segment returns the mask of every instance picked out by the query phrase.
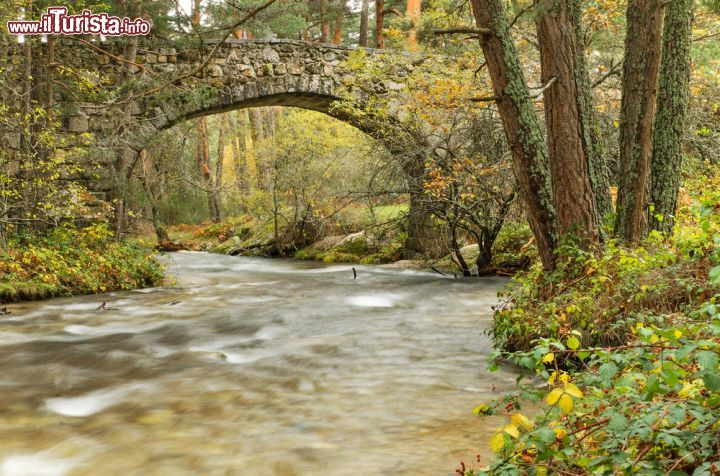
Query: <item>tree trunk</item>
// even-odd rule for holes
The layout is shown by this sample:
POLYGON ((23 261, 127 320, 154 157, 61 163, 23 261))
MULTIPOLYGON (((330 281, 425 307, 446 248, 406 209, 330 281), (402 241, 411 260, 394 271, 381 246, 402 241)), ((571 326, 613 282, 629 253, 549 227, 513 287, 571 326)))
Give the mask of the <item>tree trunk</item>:
POLYGON ((657 92, 663 5, 662 0, 630 0, 627 9, 627 29, 625 43, 625 55, 623 69, 620 131, 620 178, 619 182, 615 233, 630 243, 636 243, 648 233, 648 203, 650 171, 652 152, 652 130, 657 96, 657 92))
POLYGON ((334 24, 333 35, 333 39, 332 43, 339 46, 342 42, 343 20, 343 16, 340 14, 334 24))
POLYGON ((215 170, 215 174, 213 188, 213 196, 215 209, 217 214, 216 218, 218 222, 222 221, 224 218, 222 206, 223 167, 224 169, 225 147, 226 143, 225 139, 228 129, 228 122, 227 113, 221 115, 218 130, 217 158, 215 170))
POLYGON ((327 14, 327 8, 325 0, 321 0, 320 15, 321 32, 320 43, 327 43, 329 36, 329 26, 327 14))
POLYGON ((506 138, 512 153, 514 173, 521 193, 529 223, 535 237, 539 254, 545 270, 550 271, 555 268, 555 259, 554 252, 556 244, 555 224, 556 220, 553 204, 551 180, 548 165, 547 149, 532 100, 530 99, 518 53, 510 32, 503 0, 472 0, 472 7, 477 26, 485 31, 481 36, 481 43, 500 113, 506 138))
POLYGON ((245 161, 248 180, 248 191, 251 191, 257 187, 258 183, 258 179, 257 168, 254 151, 254 142, 256 135, 255 128, 256 122, 252 120, 252 117, 246 108, 245 111, 244 121, 245 125, 244 143, 245 147, 245 161))
POLYGON ((141 149, 139 157, 143 172, 139 178, 149 202, 150 208, 150 216, 156 235, 158 244, 169 241, 169 237, 166 229, 162 226, 159 215, 158 201, 159 203, 158 178, 159 172, 156 165, 152 161, 146 149, 141 149))
POLYGON ((463 276, 467 277, 471 276, 471 272, 460 250, 461 250, 457 238, 457 228, 454 223, 451 227, 451 247, 463 276))
POLYGON ((421 0, 407 0, 406 11, 406 15, 411 22, 411 26, 408 37, 409 51, 416 51, 418 46, 417 41, 417 27, 420 19, 421 11, 421 0))
POLYGON ((375 7, 376 11, 375 14, 376 18, 375 35, 375 47, 379 49, 384 49, 385 43, 383 27, 384 29, 384 0, 375 0, 375 7))
POLYGON ((197 130, 197 157, 199 170, 203 186, 207 196, 209 213, 210 217, 213 221, 219 221, 219 216, 214 197, 212 173, 210 167, 210 159, 208 139, 207 124, 204 117, 198 121, 197 130))
MULTIPOLYGON (((119 153, 115 163, 115 169, 114 204, 114 236, 117 241, 124 237, 127 218, 127 185, 130 177, 132 160, 130 158, 130 150, 124 150, 119 153)), ((138 36, 131 36, 127 38, 124 50, 123 57, 126 61, 123 73, 122 81, 130 81, 136 70, 136 66, 133 65, 136 59, 138 43, 138 36)), ((131 119, 131 112, 132 104, 127 103, 124 107, 123 111, 125 124, 129 123, 131 119)), ((129 14, 133 13, 131 8, 129 14)))
POLYGON ((200 25, 201 13, 200 7, 201 3, 201 0, 193 0, 192 16, 191 20, 192 24, 196 27, 200 25))
POLYGON ((581 91, 582 78, 586 73, 578 68, 578 60, 584 53, 578 41, 575 21, 580 19, 580 0, 545 0, 540 6, 542 12, 538 19, 538 40, 542 70, 541 80, 543 84, 554 83, 544 91, 544 107, 548 136, 548 143, 554 204, 557 216, 557 230, 559 235, 571 234, 578 238, 580 246, 586 249, 595 247, 599 244, 598 221, 594 196, 589 173, 590 144, 583 119, 584 108, 582 104, 584 98, 581 91))
POLYGON ((578 102, 580 106, 581 119, 583 126, 583 140, 584 148, 588 157, 588 168, 590 176, 590 181, 595 199, 595 205, 600 233, 602 234, 602 224, 604 217, 613 211, 612 197, 610 191, 610 172, 603 152, 600 127, 593 103, 592 87, 589 78, 585 53, 585 31, 582 25, 582 5, 581 1, 573 0, 575 6, 573 10, 577 49, 576 74, 580 96, 578 102))
POLYGON ((359 47, 368 47, 368 32, 369 10, 369 0, 362 0, 361 13, 360 20, 359 43, 359 47))
POLYGON ((258 108, 251 108, 249 111, 249 115, 253 137, 253 140, 260 141, 265 138, 264 115, 264 111, 258 108))
POLYGON ((479 254, 476 259, 477 271, 478 277, 487 274, 487 269, 490 265, 492 261, 492 246, 495 242, 496 236, 492 236, 492 232, 485 230, 483 230, 479 237, 475 236, 477 241, 479 254))
POLYGON ((654 229, 668 234, 672 233, 677 204, 682 162, 682 138, 686 120, 691 64, 692 0, 673 0, 666 8, 664 23, 657 109, 653 133, 651 177, 651 199, 654 209, 649 215, 650 226, 654 229))
POLYGON ((231 133, 231 142, 233 154, 233 165, 235 177, 235 185, 239 193, 245 193, 246 186, 245 188, 247 169, 244 165, 244 160, 242 154, 242 149, 244 149, 245 141, 245 124, 240 125, 242 121, 239 109, 234 112, 234 119, 232 122, 231 133))

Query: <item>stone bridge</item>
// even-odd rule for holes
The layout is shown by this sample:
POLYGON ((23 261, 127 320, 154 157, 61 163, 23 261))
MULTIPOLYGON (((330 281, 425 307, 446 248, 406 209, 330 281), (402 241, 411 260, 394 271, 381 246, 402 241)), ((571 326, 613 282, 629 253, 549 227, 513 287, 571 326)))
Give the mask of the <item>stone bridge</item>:
MULTIPOLYGON (((384 144, 394 156, 400 160, 407 175, 415 180, 423 175, 425 156, 431 148, 421 134, 403 124, 404 83, 408 77, 429 58, 424 56, 288 40, 227 40, 223 43, 205 42, 202 48, 196 46, 182 49, 154 44, 141 39, 134 62, 123 61, 124 40, 87 45, 62 39, 60 64, 99 73, 88 80, 109 93, 110 100, 65 100, 63 129, 72 134, 91 133, 102 148, 112 151, 106 155, 106 170, 118 172, 118 163, 132 163, 151 135, 187 120, 242 108, 268 106, 291 106, 322 112, 352 125, 384 144), (368 60, 383 71, 364 84, 358 84, 357 63, 368 60), (337 107, 348 100, 352 98, 353 108, 337 107), (374 105, 385 104, 380 115, 374 105)), ((426 220, 418 210, 421 190, 411 187, 411 208, 408 226, 409 248, 420 252, 426 220)), ((118 186, 116 178, 106 182, 105 193, 118 186)), ((446 68, 457 68, 452 58, 445 58, 446 68)))
MULTIPOLYGON (((154 133, 190 119, 242 108, 269 106, 291 106, 322 112, 352 125, 385 144, 393 153, 407 155, 424 150, 425 144, 409 142, 398 148, 398 135, 410 132, 402 123, 402 114, 397 106, 402 103, 405 77, 427 58, 418 55, 393 54, 393 61, 383 61, 389 53, 379 50, 363 49, 290 40, 227 40, 221 44, 206 42, 204 52, 197 48, 182 50, 140 44, 135 62, 141 66, 128 66, 88 48, 82 48, 72 60, 81 64, 100 63, 100 72, 109 86, 115 86, 123 80, 130 80, 138 94, 129 94, 129 103, 120 100, 113 103, 81 103, 64 123, 69 132, 90 132, 100 137, 116 133, 123 120, 136 136, 154 133), (357 84, 354 71, 346 66, 351 55, 359 51, 370 62, 379 62, 392 71, 388 76, 368 84, 357 84), (364 107, 366 103, 377 103, 379 99, 386 102, 387 107, 382 115, 370 114, 364 107), (354 89, 357 113, 336 105, 352 95, 354 89), (211 57, 205 56, 214 51, 211 57)), ((135 149, 140 149, 143 141, 137 141, 135 149)))

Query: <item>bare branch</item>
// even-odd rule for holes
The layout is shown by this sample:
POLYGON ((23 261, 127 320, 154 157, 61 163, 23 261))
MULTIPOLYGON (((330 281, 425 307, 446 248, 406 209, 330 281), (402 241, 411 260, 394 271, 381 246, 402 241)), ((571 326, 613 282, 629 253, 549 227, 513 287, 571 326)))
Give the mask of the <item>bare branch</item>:
POLYGON ((543 95, 544 92, 555 83, 557 79, 556 77, 553 77, 543 86, 534 94, 529 97, 533 98, 533 99, 543 95))
POLYGON ((434 30, 432 34, 437 35, 463 34, 481 35, 491 35, 492 31, 490 29, 482 28, 467 28, 458 28, 448 29, 434 30))

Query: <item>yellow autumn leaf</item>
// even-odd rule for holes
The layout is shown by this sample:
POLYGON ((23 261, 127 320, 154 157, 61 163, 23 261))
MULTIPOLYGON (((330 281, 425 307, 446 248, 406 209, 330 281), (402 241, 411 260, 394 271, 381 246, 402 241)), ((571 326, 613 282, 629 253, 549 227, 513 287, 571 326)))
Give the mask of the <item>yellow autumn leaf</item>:
POLYGON ((503 449, 505 442, 505 437, 503 432, 496 432, 489 442, 490 447, 493 452, 498 453, 503 449))
POLYGON ((548 395, 547 394, 546 401, 548 405, 553 405, 557 403, 560 398, 563 394, 563 392, 561 388, 555 388, 548 395))
POLYGON ((512 415, 511 420, 514 424, 520 427, 524 428, 528 431, 532 429, 532 424, 530 420, 524 415, 517 413, 519 414, 516 414, 512 415))
POLYGON ((473 411, 473 413, 479 416, 484 415, 488 412, 489 408, 488 406, 484 404, 479 404, 473 411))
POLYGON ((582 392, 576 385, 568 383, 569 384, 566 384, 564 388, 564 392, 572 396, 577 398, 581 398, 583 397, 583 393, 582 392))
POLYGON ((509 424, 504 427, 503 428, 503 432, 507 433, 508 434, 514 438, 518 438, 519 436, 519 432, 518 427, 514 424, 509 424))
POLYGON ((549 363, 553 361, 554 359, 554 353, 552 352, 547 353, 542 359, 542 362, 545 363, 549 363))
POLYGON ((678 339, 681 337, 682 337, 683 333, 679 330, 675 330, 674 333, 675 338, 678 339))
POLYGON ((557 438, 560 439, 564 438, 565 435, 567 435, 567 430, 563 428, 557 427, 553 428, 553 430, 555 433, 557 438))
POLYGON ((690 393, 693 388, 694 388, 693 385, 687 383, 685 384, 684 384, 682 389, 678 392, 678 396, 683 397, 688 397, 690 393))
POLYGON ((563 393, 559 398, 558 405, 563 412, 567 414, 571 412, 574 406, 573 400, 571 396, 567 394, 563 393))

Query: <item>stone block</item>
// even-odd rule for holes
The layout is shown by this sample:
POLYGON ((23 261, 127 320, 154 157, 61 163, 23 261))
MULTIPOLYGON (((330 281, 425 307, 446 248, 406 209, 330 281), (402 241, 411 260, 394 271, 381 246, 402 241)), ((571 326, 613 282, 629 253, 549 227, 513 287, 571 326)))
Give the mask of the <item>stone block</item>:
POLYGON ((164 111, 158 107, 154 107, 150 112, 149 117, 150 121, 156 129, 160 130, 164 128, 168 124, 168 120, 166 115, 164 111))
POLYGON ((68 118, 68 122, 67 129, 69 132, 78 133, 89 132, 89 121, 87 117, 83 116, 72 116, 68 118))
POLYGON ((242 85, 236 85, 231 88, 231 94, 234 102, 240 102, 244 100, 245 99, 244 88, 242 85))
POLYGON ((244 90, 245 98, 246 100, 251 99, 257 98, 258 96, 258 92, 256 83, 248 83, 244 86, 244 90))
POLYGON ((280 63, 280 58, 279 53, 270 47, 267 47, 262 50, 261 57, 264 62, 269 63, 280 63))
POLYGON ((285 65, 281 63, 274 66, 274 73, 275 75, 280 76, 284 75, 287 73, 287 69, 285 65))
POLYGON ((304 68, 303 66, 295 62, 291 63, 286 66, 287 73, 288 73, 292 75, 299 75, 303 74, 304 68))
POLYGON ((318 75, 314 75, 310 77, 307 91, 310 92, 314 93, 319 94, 322 92, 322 88, 321 77, 318 75))
POLYGON ((208 72, 211 77, 219 77, 223 76, 223 71, 222 69, 218 64, 208 65, 207 70, 208 72))

